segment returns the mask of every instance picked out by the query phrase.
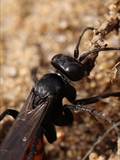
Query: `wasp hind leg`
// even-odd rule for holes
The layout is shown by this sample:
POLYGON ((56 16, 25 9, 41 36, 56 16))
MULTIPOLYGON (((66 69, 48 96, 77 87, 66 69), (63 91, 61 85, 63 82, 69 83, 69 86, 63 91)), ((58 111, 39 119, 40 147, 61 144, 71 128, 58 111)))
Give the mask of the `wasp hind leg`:
POLYGON ((7 115, 9 115, 13 117, 15 120, 17 116, 18 116, 19 112, 15 110, 11 109, 8 109, 6 110, 1 114, 0 115, 0 121, 7 115))
POLYGON ((62 112, 57 113, 59 114, 54 115, 54 124, 58 126, 71 126, 73 121, 73 115, 69 108, 65 107, 68 105, 64 105, 63 108, 64 109, 60 111, 62 112))
POLYGON ((45 136, 49 143, 53 143, 57 138, 56 134, 56 130, 54 124, 50 123, 45 123, 43 126, 43 132, 45 136))

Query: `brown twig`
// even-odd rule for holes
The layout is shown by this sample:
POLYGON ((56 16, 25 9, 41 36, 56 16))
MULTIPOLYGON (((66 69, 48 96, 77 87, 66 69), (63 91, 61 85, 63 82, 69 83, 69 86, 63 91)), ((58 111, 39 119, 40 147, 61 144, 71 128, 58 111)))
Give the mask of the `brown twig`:
POLYGON ((104 40, 109 33, 113 31, 115 31, 119 32, 120 24, 120 18, 119 14, 120 10, 120 1, 118 0, 115 3, 110 5, 109 8, 109 12, 107 16, 106 15, 106 19, 100 26, 97 30, 96 29, 92 40, 92 48, 98 48, 105 47, 106 45, 104 41, 104 40))
MULTIPOLYGON (((96 142, 94 143, 90 149, 85 155, 82 159, 83 160, 84 160, 91 154, 89 153, 93 153, 92 152, 97 145, 102 142, 104 138, 108 135, 108 133, 114 129, 116 132, 118 136, 118 141, 120 138, 119 131, 118 130, 118 126, 120 126, 120 121, 118 122, 113 124, 110 128, 106 130, 104 134, 98 138, 96 142)), ((119 152, 117 154, 119 157, 119 152)), ((118 145, 120 145, 119 142, 118 145)))

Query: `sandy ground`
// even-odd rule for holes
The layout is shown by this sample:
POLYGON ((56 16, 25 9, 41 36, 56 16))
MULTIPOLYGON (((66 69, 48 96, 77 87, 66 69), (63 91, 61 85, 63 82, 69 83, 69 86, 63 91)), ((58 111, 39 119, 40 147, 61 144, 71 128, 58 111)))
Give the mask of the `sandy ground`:
MULTIPOLYGON (((37 77, 40 78, 46 73, 53 72, 54 70, 50 63, 51 58, 58 53, 73 55, 74 48, 80 33, 85 27, 90 26, 97 28, 106 20, 110 13, 110 4, 115 2, 110 0, 93 0, 95 1, 83 0, 60 0, 62 1, 54 0, 40 0, 36 1, 32 0, 1 0, 1 21, 0 19, 1 27, 0 56, 1 71, 0 88, 0 112, 3 112, 7 108, 15 108, 20 111, 31 88, 33 87, 34 83, 31 77, 31 71, 34 67, 38 67, 37 77)), ((46 154, 49 160, 80 160, 91 147, 98 137, 104 133, 110 126, 101 120, 97 121, 86 113, 78 113, 74 115, 75 121, 72 127, 66 127, 58 128, 58 140, 52 144, 46 144, 46 154)), ((108 54, 100 54, 97 59, 95 67, 88 78, 72 84, 76 87, 78 98, 88 97, 94 95, 100 94, 104 92, 120 91, 120 84, 114 79, 118 73, 114 65, 120 61, 120 56, 118 52, 113 51, 108 54)), ((117 137, 115 131, 112 131, 100 144, 95 147, 94 152, 96 152, 91 154, 90 159, 104 160, 109 158, 111 160, 117 158, 116 154, 117 150, 117 137)), ((108 98, 92 106, 98 110, 103 112, 106 116, 110 118, 115 122, 120 121, 120 102, 118 98, 108 98)), ((107 36, 105 40, 108 44, 110 46, 118 47, 120 42, 120 33, 112 32, 107 36)), ((86 33, 82 41, 80 51, 88 51, 91 45, 90 41, 92 38, 92 33, 86 33)))

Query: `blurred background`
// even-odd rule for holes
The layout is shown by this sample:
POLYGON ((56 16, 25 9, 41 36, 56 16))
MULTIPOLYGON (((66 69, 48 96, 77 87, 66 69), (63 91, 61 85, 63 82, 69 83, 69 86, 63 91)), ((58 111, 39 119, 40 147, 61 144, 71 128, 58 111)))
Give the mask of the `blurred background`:
MULTIPOLYGON (((50 63, 52 57, 58 53, 62 53, 72 55, 79 36, 81 32, 85 27, 90 26, 98 28, 105 20, 109 13, 109 7, 115 0, 96 0, 92 1, 88 0, 47 0, 36 0, 38 1, 30 0, 0 0, 0 7, 1 16, 0 23, 1 26, 0 31, 1 36, 0 45, 0 63, 1 67, 0 71, 1 76, 0 83, 0 113, 4 111, 7 108, 15 108, 20 110, 25 101, 26 98, 34 84, 31 75, 32 68, 38 68, 36 77, 41 78, 44 74, 55 71, 54 70, 50 63)), ((46 154, 49 158, 49 160, 77 160, 81 159, 96 140, 98 136, 103 134, 103 132, 107 129, 108 125, 100 121, 97 121, 92 117, 86 113, 78 113, 74 115, 75 119, 74 125, 71 127, 67 127, 57 128, 58 140, 53 144, 46 144, 46 154)), ((77 83, 73 84, 77 90, 77 98, 83 98, 109 91, 116 91, 120 90, 120 85, 113 82, 114 68, 115 65, 120 59, 118 52, 113 52, 113 51, 108 54, 101 54, 97 59, 96 65, 88 78, 84 79, 77 83)), ((118 98, 108 98, 92 106, 114 120, 114 121, 118 121, 120 116, 120 104, 118 98)), ((102 143, 95 148, 96 157, 100 155, 103 159, 108 158, 115 157, 117 149, 116 138, 115 132, 113 130, 102 143)), ((120 36, 113 31, 107 38, 106 40, 109 46, 118 47, 120 40, 120 36)), ((79 52, 88 51, 90 47, 90 41, 92 37, 92 33, 86 33, 82 41, 79 52)), ((0 128, 1 132, 0 136, 1 142, 3 139, 3 121, 0 128)))

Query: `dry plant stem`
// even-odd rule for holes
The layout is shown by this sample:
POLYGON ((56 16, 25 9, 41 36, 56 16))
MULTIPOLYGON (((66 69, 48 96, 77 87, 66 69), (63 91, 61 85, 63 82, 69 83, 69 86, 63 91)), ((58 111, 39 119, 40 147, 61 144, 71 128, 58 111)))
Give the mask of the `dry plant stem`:
POLYGON ((119 8, 120 2, 118 1, 119 2, 115 2, 109 6, 109 14, 108 12, 107 17, 106 19, 97 30, 94 35, 92 41, 92 47, 91 47, 92 49, 97 48, 105 47, 106 43, 105 45, 104 40, 109 33, 113 31, 119 32, 120 23, 119 8), (115 8, 115 10, 112 9, 115 8))
POLYGON ((109 21, 105 22, 99 27, 97 31, 93 37, 92 42, 92 48, 98 48, 105 47, 106 44, 104 44, 104 40, 107 35, 111 32, 115 30, 118 30, 119 26, 119 21, 118 17, 113 18, 115 19, 111 18, 110 17, 109 21))
MULTIPOLYGON (((118 136, 118 147, 120 144, 119 140, 120 142, 120 135, 118 130, 118 126, 120 126, 120 121, 116 123, 115 123, 107 130, 106 131, 103 135, 99 137, 97 141, 94 143, 90 149, 85 155, 82 159, 83 160, 84 160, 88 157, 91 152, 92 154, 92 152, 97 145, 102 142, 102 141, 108 134, 108 133, 114 129, 115 129, 116 132, 118 136)), ((120 156, 120 149, 117 153, 118 156, 120 156)))
MULTIPOLYGON (((119 18, 118 17, 112 18, 114 17, 111 18, 110 16, 110 19, 106 22, 103 23, 96 33, 96 36, 99 36, 99 40, 103 40, 108 34, 114 30, 118 30, 119 28, 119 18)), ((96 40, 94 43, 97 42, 96 40)))

